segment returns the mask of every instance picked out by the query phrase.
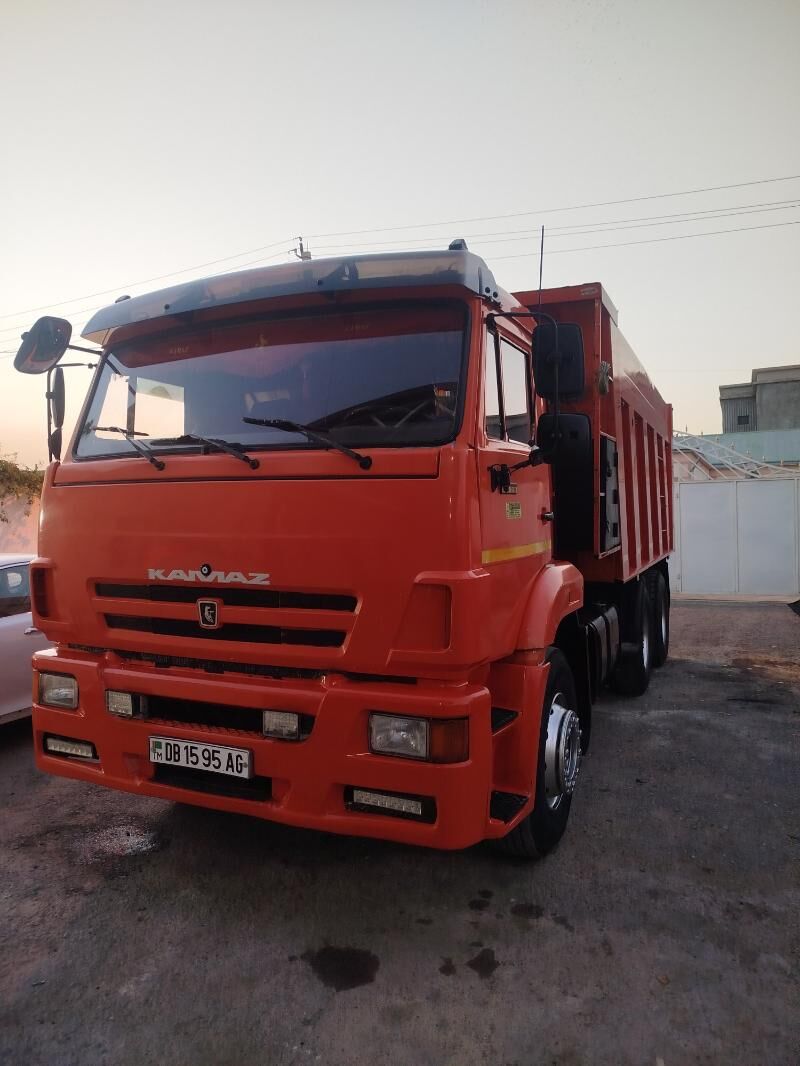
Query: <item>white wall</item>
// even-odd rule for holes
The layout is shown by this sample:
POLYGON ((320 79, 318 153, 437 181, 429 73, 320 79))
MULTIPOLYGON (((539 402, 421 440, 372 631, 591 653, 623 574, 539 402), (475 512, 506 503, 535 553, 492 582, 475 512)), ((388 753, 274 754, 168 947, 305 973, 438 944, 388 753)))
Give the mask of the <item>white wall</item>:
POLYGON ((675 483, 676 550, 670 563, 673 588, 682 592, 794 596, 800 594, 800 477, 780 479, 749 479, 675 483))

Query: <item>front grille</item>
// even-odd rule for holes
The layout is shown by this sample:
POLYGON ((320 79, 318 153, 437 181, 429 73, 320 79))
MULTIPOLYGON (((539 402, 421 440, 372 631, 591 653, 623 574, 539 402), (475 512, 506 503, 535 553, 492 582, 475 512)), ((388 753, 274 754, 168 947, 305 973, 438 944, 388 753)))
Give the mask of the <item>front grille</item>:
POLYGON ((271 799, 271 778, 255 777, 248 779, 234 777, 214 772, 160 764, 156 764, 152 780, 156 783, 193 791, 233 798, 248 799, 258 801, 265 801, 271 799))
POLYGON ((229 606, 274 609, 295 609, 315 611, 326 611, 355 612, 357 599, 351 595, 306 593, 259 588, 228 587, 210 583, 206 585, 165 585, 97 583, 95 587, 96 595, 103 598, 142 600, 153 602, 194 603, 200 598, 214 598, 229 606))
POLYGON ((208 629, 200 626, 198 622, 179 619, 105 614, 104 618, 108 628, 145 632, 154 634, 228 641, 242 641, 267 644, 324 647, 341 647, 346 635, 345 631, 324 629, 291 629, 274 626, 234 623, 226 624, 217 629, 208 629))
MULTIPOLYGON (((157 695, 150 695, 143 697, 145 710, 143 716, 149 721, 155 720, 166 723, 177 723, 203 727, 220 728, 248 733, 262 737, 262 709, 195 701, 157 695)), ((311 733, 315 720, 312 715, 301 714, 300 719, 300 739, 306 739, 311 733)), ((269 709, 281 709, 273 707, 269 709)))
MULTIPOLYGON (((323 677, 325 671, 294 667, 280 667, 258 664, 231 662, 188 657, 164 655, 155 653, 123 650, 115 650, 114 654, 127 661, 148 662, 160 669, 179 668, 198 670, 213 674, 234 673, 280 680, 285 679, 294 679, 320 681, 323 677)), ((77 650, 89 650, 103 653, 103 649, 90 649, 75 645, 70 645, 77 650)))

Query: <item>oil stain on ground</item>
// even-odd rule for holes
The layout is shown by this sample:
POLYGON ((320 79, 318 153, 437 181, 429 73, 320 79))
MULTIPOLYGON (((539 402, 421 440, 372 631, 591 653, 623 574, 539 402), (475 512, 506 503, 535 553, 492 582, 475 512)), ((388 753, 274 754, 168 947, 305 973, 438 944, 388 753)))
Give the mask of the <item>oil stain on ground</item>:
POLYGON ((486 979, 492 975, 499 965, 495 957, 494 949, 484 948, 472 959, 465 964, 478 974, 479 977, 486 979))
POLYGON ((544 912, 542 907, 536 904, 528 903, 519 903, 511 907, 511 913, 516 917, 531 919, 538 919, 542 917, 544 912))
POLYGON ((307 951, 301 956, 311 967, 316 976, 327 986, 339 991, 347 990, 373 982, 380 964, 377 956, 368 951, 351 947, 338 947, 327 945, 316 951, 307 951))

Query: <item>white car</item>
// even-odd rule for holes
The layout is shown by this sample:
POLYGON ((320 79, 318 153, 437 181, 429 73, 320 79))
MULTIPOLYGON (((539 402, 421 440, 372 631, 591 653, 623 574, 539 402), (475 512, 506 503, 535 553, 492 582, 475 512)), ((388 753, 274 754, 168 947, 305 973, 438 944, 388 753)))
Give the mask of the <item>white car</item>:
POLYGON ((0 554, 0 723, 4 723, 30 714, 32 698, 32 656, 35 651, 48 647, 50 642, 33 624, 30 599, 29 568, 32 555, 0 554))

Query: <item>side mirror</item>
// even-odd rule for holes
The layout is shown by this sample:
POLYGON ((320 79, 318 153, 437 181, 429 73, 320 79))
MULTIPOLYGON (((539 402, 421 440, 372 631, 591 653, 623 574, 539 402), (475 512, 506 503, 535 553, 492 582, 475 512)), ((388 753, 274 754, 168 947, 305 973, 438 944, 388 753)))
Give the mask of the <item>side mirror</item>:
POLYGON ((581 327, 575 323, 562 323, 556 327, 553 323, 545 321, 537 325, 533 337, 533 367, 537 393, 550 402, 559 399, 575 399, 581 396, 585 387, 584 352, 581 327), (556 397, 556 380, 558 392, 556 397))
POLYGON ((56 367, 51 380, 51 385, 48 397, 50 404, 50 410, 52 422, 55 429, 61 429, 63 425, 65 413, 65 383, 63 371, 61 367, 56 367))
POLYGON ((68 321, 50 316, 46 316, 37 320, 30 330, 23 334, 23 339, 14 361, 15 369, 23 373, 32 374, 46 373, 54 367, 63 356, 71 340, 72 327, 68 321))
POLYGON ((50 459, 61 460, 63 433, 63 425, 65 413, 65 383, 63 369, 57 366, 49 372, 47 397, 48 407, 48 444, 50 459))

